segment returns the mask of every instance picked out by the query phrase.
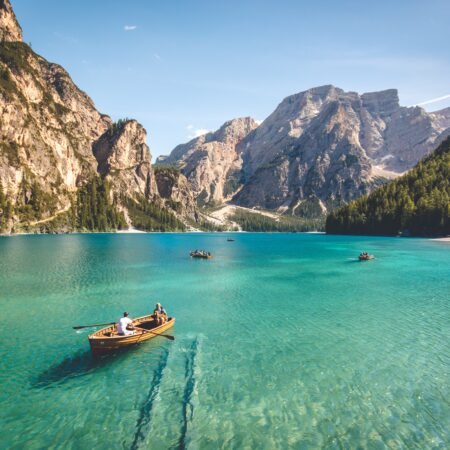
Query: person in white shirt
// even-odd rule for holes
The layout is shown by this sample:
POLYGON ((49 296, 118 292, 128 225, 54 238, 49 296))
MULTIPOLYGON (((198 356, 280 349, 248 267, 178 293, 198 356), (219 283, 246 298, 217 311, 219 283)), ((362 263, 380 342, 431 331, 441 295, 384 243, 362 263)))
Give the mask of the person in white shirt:
POLYGON ((128 313, 124 311, 123 317, 119 319, 117 329, 118 327, 118 334, 121 335, 125 336, 127 335, 131 335, 135 333, 134 328, 132 325, 132 320, 128 317, 128 313))

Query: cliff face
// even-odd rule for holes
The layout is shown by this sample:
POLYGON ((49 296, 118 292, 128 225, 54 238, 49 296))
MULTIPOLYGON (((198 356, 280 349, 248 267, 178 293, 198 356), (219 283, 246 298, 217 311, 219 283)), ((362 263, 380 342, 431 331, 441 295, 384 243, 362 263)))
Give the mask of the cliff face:
POLYGON ((102 175, 110 174, 115 191, 123 195, 136 198, 143 197, 151 200, 157 198, 157 188, 150 160, 150 150, 146 143, 146 131, 136 120, 118 121, 93 144, 93 152, 98 164, 97 171, 102 175))
POLYGON ((168 157, 162 157, 157 161, 163 164, 172 164, 177 166, 187 178, 199 204, 204 205, 220 204, 233 195, 240 186, 240 182, 242 163, 241 151, 239 144, 257 125, 253 119, 248 117, 235 119, 225 123, 220 129, 213 133, 209 133, 192 140, 186 144, 178 145, 168 157))
POLYGON ((430 113, 418 107, 400 107, 396 89, 360 95, 330 86, 322 86, 288 97, 277 108, 255 131, 242 141, 244 187, 235 196, 233 201, 243 206, 257 206, 265 208, 287 210, 295 214, 305 207, 305 200, 319 203, 322 209, 333 207, 342 202, 346 202, 368 192, 384 178, 392 178, 409 169, 428 153, 450 125, 448 110, 430 113))
POLYGON ((8 0, 2 0, 0 4, 0 165, 0 188, 8 198, 9 210, 7 224, 0 214, 0 228, 5 231, 25 229, 65 213, 74 206, 79 190, 98 176, 105 178, 108 184, 110 200, 120 209, 126 209, 130 201, 136 201, 143 209, 146 202, 153 202, 156 208, 162 207, 163 202, 159 197, 144 128, 134 120, 114 122, 107 116, 98 112, 90 98, 75 85, 68 74, 61 66, 49 62, 32 51, 30 47, 21 41, 21 31, 8 0))
POLYGON ((195 197, 186 178, 182 173, 175 169, 170 167, 157 167, 155 169, 155 178, 159 194, 165 207, 175 211, 179 217, 188 219, 192 222, 198 222, 200 218, 195 197))
MULTIPOLYGON (((96 173, 96 161, 92 152, 92 144, 111 126, 111 120, 97 112, 90 98, 75 86, 66 72, 60 66, 48 62, 36 54, 23 42, 2 42, 0 49, 0 109, 1 113, 0 132, 0 182, 16 210, 27 205, 30 195, 30 186, 34 186, 52 201, 44 201, 36 218, 44 218, 68 207, 72 198, 71 194, 87 179, 96 173)), ((12 222, 21 222, 21 214, 17 213, 12 222)))
POLYGON ((12 8, 9 0, 0 0, 0 42, 18 42, 23 41, 22 30, 16 18, 12 8))

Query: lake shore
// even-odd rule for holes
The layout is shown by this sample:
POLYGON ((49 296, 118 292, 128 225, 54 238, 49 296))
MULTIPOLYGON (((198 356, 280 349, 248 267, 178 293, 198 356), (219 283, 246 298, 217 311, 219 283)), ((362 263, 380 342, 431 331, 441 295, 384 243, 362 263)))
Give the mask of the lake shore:
POLYGON ((450 236, 446 237, 438 238, 434 238, 432 239, 433 241, 442 242, 450 243, 450 236))

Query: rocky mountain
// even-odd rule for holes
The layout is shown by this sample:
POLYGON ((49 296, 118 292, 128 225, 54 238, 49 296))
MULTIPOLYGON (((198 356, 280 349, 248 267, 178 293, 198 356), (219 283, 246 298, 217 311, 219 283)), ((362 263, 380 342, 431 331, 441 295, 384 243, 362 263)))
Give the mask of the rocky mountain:
POLYGON ((327 233, 378 235, 396 235, 400 234, 410 236, 445 236, 450 234, 450 136, 429 156, 423 160, 405 175, 377 189, 368 196, 364 196, 333 212, 327 217, 326 228, 327 233))
MULTIPOLYGON (((98 112, 92 100, 74 84, 69 75, 61 66, 47 61, 36 53, 22 41, 22 32, 8 0, 0 0, 0 188, 9 201, 8 216, 0 214, 0 227, 3 231, 40 229, 43 223, 48 224, 57 219, 64 222, 64 229, 78 229, 80 223, 89 224, 89 228, 97 229, 99 225, 94 221, 88 220, 89 216, 101 217, 101 228, 114 228, 126 219, 129 225, 133 225, 133 214, 129 211, 147 211, 147 203, 153 204, 152 212, 162 217, 157 210, 165 207, 167 200, 160 197, 151 162, 151 155, 146 142, 146 130, 134 120, 125 120, 114 123, 108 116, 98 112), (95 197, 90 204, 92 209, 86 209, 79 201, 88 194, 95 197), (108 195, 99 195, 99 188, 103 189, 108 195), (98 205, 99 200, 106 204, 98 205), (122 219, 116 219, 123 213, 122 219)), ((153 227, 157 220, 152 220, 153 227)))
POLYGON ((22 30, 17 20, 9 0, 0 0, 0 42, 15 42, 22 41, 23 37, 22 34, 22 30))
POLYGON ((241 185, 242 154, 243 148, 239 145, 249 133, 257 127, 257 123, 250 117, 233 119, 227 122, 218 130, 198 137, 185 144, 177 146, 170 155, 158 158, 157 164, 174 165, 179 168, 187 178, 199 204, 212 206, 222 203, 231 197, 241 185))
POLYGON ((447 133, 450 123, 448 110, 430 113, 419 107, 400 107, 396 89, 359 95, 354 92, 346 92, 333 86, 321 86, 286 98, 268 118, 241 143, 245 146, 243 170, 244 187, 233 199, 237 204, 272 209, 283 209, 295 214, 303 214, 328 209, 369 192, 383 179, 396 177, 413 166, 433 149, 437 142, 447 133))
POLYGON ((228 122, 217 132, 208 134, 175 148, 165 162, 177 165, 188 178, 201 205, 222 202, 231 196, 231 203, 250 208, 257 207, 307 217, 316 217, 337 206, 367 193, 387 179, 395 178, 412 167, 450 133, 450 109, 429 113, 419 107, 401 107, 396 89, 360 94, 343 90, 330 85, 315 88, 287 97, 259 127, 250 119, 246 119, 246 126, 242 127, 242 119, 228 122), (233 134, 238 138, 222 142, 223 131, 237 125, 242 132, 233 134))

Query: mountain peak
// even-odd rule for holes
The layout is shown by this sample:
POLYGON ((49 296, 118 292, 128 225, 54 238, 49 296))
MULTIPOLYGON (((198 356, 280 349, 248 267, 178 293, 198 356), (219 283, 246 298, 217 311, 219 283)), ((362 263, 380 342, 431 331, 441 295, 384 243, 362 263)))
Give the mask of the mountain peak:
POLYGON ((371 113, 376 113, 382 117, 388 116, 400 108, 399 100, 398 91, 397 89, 388 89, 383 91, 371 92, 362 94, 361 97, 363 104, 371 113))
POLYGON ((10 2, 9 0, 0 0, 0 42, 19 42, 23 41, 22 30, 17 20, 10 2))
POLYGON ((210 135, 208 141, 220 141, 225 143, 228 142, 234 142, 235 145, 251 132, 254 129, 258 126, 257 122, 253 118, 249 117, 243 117, 239 118, 236 118, 226 122, 221 126, 219 130, 210 135))

